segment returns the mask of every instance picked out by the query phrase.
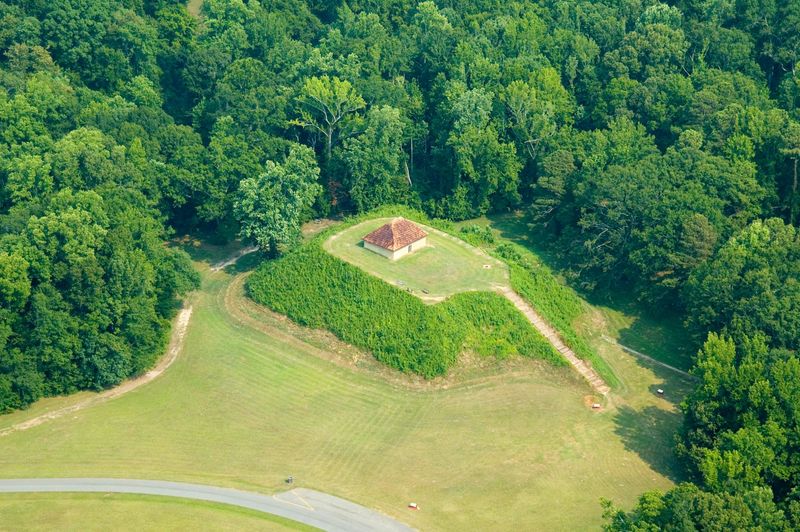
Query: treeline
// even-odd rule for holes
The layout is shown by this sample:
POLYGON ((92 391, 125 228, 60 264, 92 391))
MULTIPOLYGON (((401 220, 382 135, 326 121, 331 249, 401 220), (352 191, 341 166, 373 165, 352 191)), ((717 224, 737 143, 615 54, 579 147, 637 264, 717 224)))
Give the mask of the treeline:
POLYGON ((498 294, 487 292, 469 292, 457 294, 436 305, 426 305, 419 298, 389 284, 327 253, 321 244, 332 232, 326 231, 311 242, 277 260, 264 262, 247 280, 246 288, 250 297, 301 324, 311 327, 330 330, 343 340, 371 351, 378 360, 400 371, 411 372, 430 378, 443 375, 457 362, 458 355, 466 349, 483 356, 505 357, 516 355, 547 360, 557 364, 565 363, 545 339, 537 333, 511 303, 498 294))
POLYGON ((689 322, 713 331, 699 352, 692 372, 700 381, 682 405, 685 417, 676 448, 695 484, 685 484, 667 493, 645 493, 632 513, 607 506, 608 531, 724 529, 800 530, 800 359, 798 352, 800 308, 800 236, 793 227, 773 219, 755 222, 723 244, 717 253, 691 276, 686 289, 695 294, 688 318, 689 322))
MULTIPOLYGON (((625 285, 654 308, 678 311, 704 304, 687 286, 692 275, 728 240, 756 220, 776 217, 791 225, 796 222, 800 200, 797 189, 800 144, 800 77, 797 73, 800 9, 792 0, 721 3, 634 1, 489 1, 352 0, 348 2, 206 0, 196 20, 178 0, 6 1, 1 4, 5 66, 32 72, 52 63, 85 86, 130 99, 130 84, 150 80, 161 108, 192 132, 181 130, 168 157, 182 171, 163 177, 167 200, 161 208, 168 221, 189 228, 203 225, 227 239, 240 233, 277 253, 294 245, 299 221, 314 214, 364 212, 383 204, 404 203, 438 217, 457 219, 516 208, 529 210, 571 271, 573 280, 587 290, 625 285), (313 148, 316 160, 293 173, 281 172, 289 152, 303 153, 297 143, 313 148), (280 194, 301 199, 289 208, 265 197, 280 194), (300 176, 292 186, 281 188, 286 175, 300 176)), ((699 344, 708 329, 693 326, 699 344)))
MULTIPOLYGON (((733 483, 719 484, 704 476, 694 448, 733 449, 752 463, 770 461, 784 440, 768 432, 760 435, 768 451, 754 456, 750 439, 732 437, 754 418, 761 387, 800 386, 800 378, 782 367, 797 353, 800 263, 797 258, 798 164, 800 157, 800 3, 794 0, 711 2, 695 0, 436 0, 206 0, 196 20, 179 0, 0 0, 0 268, 2 408, 23 405, 39 395, 108 383, 139 368, 153 349, 172 297, 191 285, 191 274, 178 273, 169 284, 159 280, 169 272, 187 272, 185 259, 161 247, 165 226, 213 231, 221 240, 241 234, 277 256, 296 244, 300 221, 312 216, 366 211, 382 204, 405 203, 438 217, 457 219, 511 209, 526 209, 537 221, 538 236, 568 263, 572 281, 584 289, 627 288, 652 307, 682 313, 700 345, 710 331, 733 343, 736 355, 706 355, 728 368, 760 375, 748 392, 752 402, 733 407, 723 400, 702 403, 704 411, 720 413, 706 437, 685 440, 687 462, 702 490, 679 490, 663 501, 723 506, 729 501, 771 500, 788 516, 796 487, 793 462, 777 471, 741 466, 733 483), (130 290, 144 301, 129 307, 130 290)), ((796 411, 784 408, 777 427, 799 426, 796 411)), ((687 436, 693 430, 692 398, 687 405, 687 436)), ((712 376, 698 369, 705 387, 712 376)))
POLYGON ((0 76, 0 412, 25 406, 43 396, 109 387, 146 370, 164 350, 169 326, 180 296, 197 285, 198 278, 185 254, 165 246, 165 221, 185 200, 185 187, 194 177, 195 159, 205 157, 200 137, 187 126, 178 126, 163 109, 155 59, 137 58, 149 45, 118 42, 117 37, 135 35, 124 28, 142 21, 127 11, 112 13, 104 2, 70 3, 107 18, 105 27, 80 23, 58 3, 22 2, 18 5, 0 4, 0 48, 4 54, 0 76), (101 38, 119 48, 94 47, 90 39, 101 38), (119 81, 109 85, 106 72, 125 72, 119 81), (125 48, 132 55, 123 61, 121 49, 125 48), (116 87, 114 93, 90 89, 116 87))

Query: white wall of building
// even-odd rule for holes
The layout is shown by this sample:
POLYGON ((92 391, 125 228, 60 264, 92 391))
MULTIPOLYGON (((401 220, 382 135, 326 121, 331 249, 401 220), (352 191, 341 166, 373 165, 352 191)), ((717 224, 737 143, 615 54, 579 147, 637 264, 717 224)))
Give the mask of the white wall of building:
POLYGON ((370 243, 364 241, 364 247, 369 250, 379 254, 391 260, 396 260, 410 253, 418 250, 426 246, 427 242, 427 237, 424 237, 410 245, 399 249, 393 252, 370 243))
POLYGON ((394 254, 390 251, 365 241, 364 243, 364 247, 369 250, 379 254, 387 258, 392 259, 394 254))

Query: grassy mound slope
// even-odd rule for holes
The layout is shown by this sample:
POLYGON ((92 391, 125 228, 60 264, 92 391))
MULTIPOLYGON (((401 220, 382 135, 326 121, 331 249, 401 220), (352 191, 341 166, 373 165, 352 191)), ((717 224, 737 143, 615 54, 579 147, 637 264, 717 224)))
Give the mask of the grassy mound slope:
POLYGON ((619 380, 607 362, 595 352, 584 338, 577 333, 573 325, 586 310, 586 303, 569 287, 558 281, 549 269, 540 263, 535 256, 523 247, 512 243, 504 243, 494 248, 494 254, 503 258, 510 264, 510 283, 513 289, 526 300, 554 327, 558 330, 562 339, 576 354, 580 358, 588 361, 606 383, 613 387, 619 385, 619 380))
MULTIPOLYGON (((377 364, 355 369, 358 351, 280 319, 244 297, 237 267, 212 273, 208 266, 230 257, 236 250, 203 246, 195 252, 204 282, 192 298, 194 309, 181 355, 164 375, 131 393, 0 438, 0 476, 7 478, 50 477, 123 477, 174 480, 273 493, 287 489, 284 480, 291 473, 300 485, 334 494, 398 518, 419 530, 598 530, 602 524, 600 496, 632 508, 642 491, 670 489, 680 470, 673 453, 671 436, 680 424, 680 415, 670 400, 678 400, 685 389, 674 372, 661 372, 598 338, 613 331, 603 328, 590 341, 604 352, 626 384, 616 405, 602 412, 589 409, 582 399, 588 389, 571 372, 518 358, 458 373, 445 386, 408 386, 388 380, 377 364), (422 511, 410 513, 405 506, 409 500, 420 503, 422 511), (649 391, 656 387, 668 390, 666 399, 649 391)), ((19 509, 20 519, 12 519, 8 502, 0 501, 1 528, 64 528, 46 512, 40 519, 38 504, 19 509)), ((0 416, 0 428, 72 404, 91 394, 84 392, 75 396, 47 398, 26 411, 0 416)), ((208 529, 227 518, 232 530, 251 530, 256 527, 221 512, 219 519, 206 518, 208 529)), ((174 527, 175 519, 144 513, 156 529, 192 529, 192 525, 174 527)), ((57 505, 48 501, 41 502, 42 513, 57 505)), ((98 520, 104 531, 116 527, 98 520)))
POLYGON ((322 242, 329 235, 325 232, 301 248, 278 260, 265 262, 247 281, 247 290, 250 297, 301 324, 329 330, 343 340, 371 351, 378 360, 401 371, 414 372, 429 378, 445 374, 463 349, 470 349, 481 355, 503 357, 515 354, 548 360, 557 364, 566 364, 552 347, 504 297, 490 292, 464 292, 433 306, 426 305, 419 299, 329 254, 322 249, 322 242))

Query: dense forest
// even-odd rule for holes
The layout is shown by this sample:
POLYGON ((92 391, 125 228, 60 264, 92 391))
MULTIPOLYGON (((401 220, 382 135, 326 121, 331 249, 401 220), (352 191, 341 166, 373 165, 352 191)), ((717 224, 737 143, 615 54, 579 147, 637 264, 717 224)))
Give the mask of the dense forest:
POLYGON ((794 227, 800 216, 800 3, 795 0, 434 0, 206 0, 196 16, 179 0, 0 0, 0 411, 22 407, 44 395, 107 387, 144 370, 160 352, 177 299, 199 281, 184 253, 163 244, 176 231, 201 231, 222 242, 241 235, 275 256, 297 244, 300 222, 314 216, 363 212, 388 203, 404 203, 437 217, 457 220, 514 209, 536 220, 536 237, 567 265, 570 282, 585 291, 624 287, 646 306, 682 314, 700 349, 694 371, 700 383, 683 406, 687 418, 677 448, 694 482, 664 494, 647 494, 631 514, 608 508, 609 528, 624 530, 686 529, 712 522, 719 528, 789 528, 800 524, 800 237, 794 227))

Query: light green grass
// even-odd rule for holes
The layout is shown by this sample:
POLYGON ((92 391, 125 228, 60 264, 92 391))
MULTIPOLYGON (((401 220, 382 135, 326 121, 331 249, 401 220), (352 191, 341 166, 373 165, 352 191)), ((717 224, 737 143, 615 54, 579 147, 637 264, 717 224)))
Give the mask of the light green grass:
POLYGON ((650 392, 653 387, 666 387, 677 401, 679 384, 604 344, 599 346, 624 382, 624 392, 607 411, 595 412, 587 407, 589 388, 569 369, 529 360, 468 360, 445 380, 412 381, 326 334, 303 329, 258 308, 243 296, 240 280, 225 272, 211 273, 203 265, 203 287, 196 297, 183 353, 166 374, 126 395, 0 439, 0 476, 7 478, 34 477, 129 477, 186 481, 241 488, 269 493, 284 489, 283 479, 290 473, 303 486, 331 493, 384 512, 422 530, 585 530, 601 523, 600 496, 630 507, 642 491, 671 486, 668 475, 677 470, 671 451, 671 437, 679 419, 675 406, 650 392), (421 504, 417 513, 405 509, 409 500, 421 504))
POLYGON ((315 530, 315 528, 267 514, 226 505, 174 498, 139 495, 71 493, 21 493, 17 494, 0 494, 0 529, 34 531, 71 530, 84 532, 113 530, 160 531, 168 530, 263 531, 315 530))
POLYGON ((391 220, 391 218, 376 218, 355 225, 333 235, 325 241, 324 248, 336 256, 392 284, 408 288, 415 294, 430 302, 459 292, 472 291, 491 291, 496 287, 508 285, 508 272, 505 264, 489 256, 482 251, 456 238, 426 226, 419 224, 429 234, 427 247, 393 261, 364 248, 361 241, 364 236, 391 220))

